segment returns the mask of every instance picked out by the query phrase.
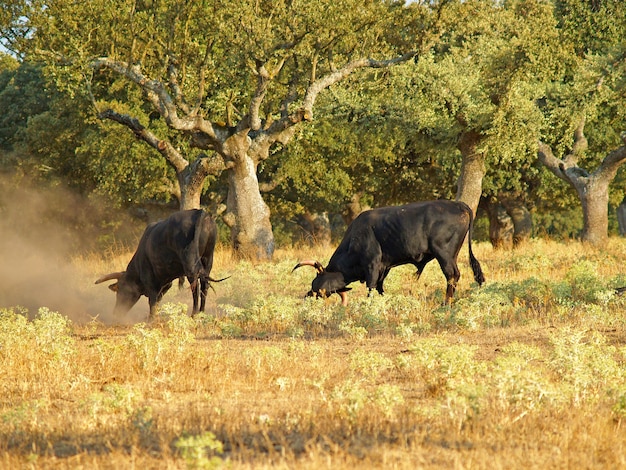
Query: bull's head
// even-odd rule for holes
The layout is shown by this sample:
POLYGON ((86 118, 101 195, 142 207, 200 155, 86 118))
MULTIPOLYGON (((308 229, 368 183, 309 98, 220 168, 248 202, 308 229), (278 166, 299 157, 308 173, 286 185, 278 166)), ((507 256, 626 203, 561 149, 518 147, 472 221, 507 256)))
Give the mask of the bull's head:
POLYGON ((346 283, 343 274, 340 272, 332 272, 326 271, 322 265, 317 261, 308 260, 300 262, 293 268, 292 272, 302 266, 312 266, 317 270, 317 275, 312 282, 312 288, 306 295, 307 297, 326 298, 336 292, 342 298, 342 305, 346 306, 348 301, 346 292, 352 289, 346 287, 346 283))
POLYGON ((128 312, 137 302, 142 295, 137 284, 128 280, 125 271, 107 274, 95 281, 95 285, 110 280, 118 280, 114 284, 108 285, 109 289, 116 293, 116 304, 114 310, 114 314, 118 315, 122 315, 128 312))

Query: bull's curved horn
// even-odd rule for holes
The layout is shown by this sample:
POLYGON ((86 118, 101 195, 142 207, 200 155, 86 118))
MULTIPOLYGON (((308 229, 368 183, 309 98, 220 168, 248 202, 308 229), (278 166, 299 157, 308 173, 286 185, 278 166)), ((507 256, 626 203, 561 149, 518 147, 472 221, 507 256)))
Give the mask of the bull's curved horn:
POLYGON ((312 266, 317 270, 318 274, 322 274, 325 270, 321 263, 319 261, 313 260, 305 260, 307 261, 302 261, 297 264, 292 270, 292 272, 299 268, 303 266, 312 266))
POLYGON ((101 277, 97 280, 96 279, 95 284, 97 284, 113 279, 119 280, 125 273, 125 271, 121 271, 123 272, 116 272, 105 275, 101 277))

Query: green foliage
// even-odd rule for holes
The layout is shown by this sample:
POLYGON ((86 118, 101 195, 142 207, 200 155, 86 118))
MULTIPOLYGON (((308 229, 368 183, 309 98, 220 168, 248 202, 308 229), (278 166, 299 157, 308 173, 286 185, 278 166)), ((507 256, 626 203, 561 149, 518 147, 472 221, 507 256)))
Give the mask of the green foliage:
POLYGON ((440 309, 436 314, 444 325, 449 324, 453 324, 469 330, 475 330, 484 327, 504 326, 508 322, 507 319, 516 311, 506 291, 500 288, 495 282, 477 290, 471 292, 469 296, 461 299, 453 305, 451 309, 446 307, 440 309))
MULTIPOLYGON (((482 195, 496 197, 503 192, 518 191, 535 210, 535 225, 551 236, 575 236, 581 227, 580 214, 572 217, 575 193, 536 164, 536 141, 541 138, 552 145, 559 156, 571 145, 571 132, 582 114, 587 115, 586 131, 590 145, 580 164, 591 170, 612 150, 621 145, 620 133, 625 127, 624 98, 624 58, 625 6, 617 0, 602 2, 516 0, 503 2, 402 2, 356 1, 286 2, 246 1, 129 3, 125 1, 76 3, 64 0, 41 7, 35 2, 10 2, 2 12, 2 40, 21 55, 19 61, 1 52, 0 72, 0 147, 20 147, 29 170, 67 182, 70 186, 121 205, 154 200, 169 202, 178 191, 173 169, 155 152, 118 125, 96 123, 95 113, 108 108, 137 117, 144 126, 160 138, 170 140, 192 163, 199 155, 186 132, 173 132, 139 88, 109 70, 94 72, 89 63, 96 57, 109 57, 141 66, 142 73, 164 84, 170 83, 167 58, 175 57, 180 95, 177 105, 198 105, 201 116, 230 127, 245 118, 258 82, 254 64, 264 63, 271 76, 260 112, 265 126, 300 106, 305 88, 314 80, 357 57, 389 57, 413 47, 420 51, 415 60, 392 69, 372 70, 352 76, 316 98, 314 121, 300 128, 296 141, 288 147, 272 146, 269 159, 260 164, 260 180, 279 184, 267 198, 282 227, 290 227, 286 220, 305 210, 340 212, 355 194, 374 206, 441 197, 453 198, 461 164, 458 143, 464 133, 475 132, 480 136, 479 151, 487 161, 482 195), (22 60, 39 59, 46 67, 22 60)), ((611 188, 612 207, 624 199, 623 168, 611 188)), ((225 180, 208 180, 212 193, 224 193, 225 180)), ((0 159, 15 164, 14 158, 2 153, 0 159)))
MULTIPOLYGON (((623 38, 626 31, 626 10, 623 2, 613 0, 604 2, 580 2, 573 0, 559 0, 554 2, 558 28, 564 47, 569 49, 569 59, 564 62, 565 72, 548 88, 542 107, 546 122, 542 138, 555 149, 555 155, 564 155, 572 146, 574 129, 578 126, 582 117, 586 118, 584 131, 588 142, 588 150, 579 157, 578 166, 590 173, 594 172, 601 161, 612 151, 623 145, 620 134, 626 127, 626 117, 623 104, 625 87, 624 72, 626 65, 623 38)), ((610 204, 617 204, 624 198, 623 167, 610 189, 610 204)), ((574 191, 568 188, 567 200, 571 200, 574 191)), ((544 187, 548 194, 554 196, 552 187, 544 187)))
POLYGON ((162 329, 149 328, 143 322, 134 326, 132 332, 125 337, 127 351, 131 354, 128 358, 129 364, 139 369, 155 373, 169 370, 187 358, 188 346, 196 341, 194 331, 196 325, 195 321, 187 316, 187 306, 183 304, 166 304, 160 310, 166 321, 166 328, 162 329))
POLYGON ((29 118, 48 111, 49 104, 56 91, 48 86, 42 75, 40 66, 26 62, 21 62, 0 53, 3 58, 0 68, 0 109, 4 110, 0 118, 0 149, 10 150, 18 145, 28 124, 29 118))
POLYGON ((570 399, 572 403, 578 405, 583 401, 600 399, 606 387, 614 388, 622 386, 626 378, 623 368, 615 358, 616 347, 607 344, 606 338, 598 333, 564 328, 555 332, 550 338, 554 348, 551 362, 554 369, 559 375, 560 379, 568 386, 566 398, 570 399))
POLYGON ((496 358, 493 369, 489 372, 493 375, 494 387, 498 393, 493 397, 501 408, 513 410, 517 413, 526 413, 539 410, 545 404, 558 399, 558 389, 548 379, 542 364, 545 360, 538 348, 518 343, 512 343, 502 348, 502 354, 496 358))
POLYGON ((116 125, 104 122, 85 134, 76 150, 76 157, 86 164, 85 171, 92 175, 94 182, 93 197, 106 197, 107 201, 119 207, 138 205, 147 201, 171 202, 175 193, 175 185, 171 182, 175 179, 173 170, 158 152, 141 143, 130 133, 116 125))
POLYGON ((399 387, 392 385, 385 384, 372 388, 366 387, 363 382, 348 380, 336 386, 329 395, 329 405, 334 412, 339 416, 346 419, 351 426, 358 426, 358 423, 367 420, 369 414, 373 412, 380 412, 389 420, 393 420, 396 414, 395 409, 404 403, 404 398, 399 387))
POLYGON ((113 414, 120 414, 125 418, 130 417, 141 399, 141 394, 131 386, 121 384, 111 383, 103 386, 101 392, 93 394, 84 401, 83 406, 92 418, 98 422, 101 417, 113 414))
POLYGON ((461 344, 452 345, 443 338, 434 337, 421 340, 410 347, 412 357, 402 365, 413 373, 416 378, 422 381, 427 392, 430 396, 437 397, 445 396, 469 383, 473 382, 475 377, 481 370, 481 366, 474 361, 475 347, 461 344))
POLYGON ((620 422, 626 417, 626 393, 622 393, 618 398, 612 409, 612 411, 617 420, 620 422))
POLYGON ((64 366, 69 365, 75 352, 75 341, 71 333, 71 321, 65 316, 57 312, 53 312, 43 306, 32 321, 28 320, 24 312, 19 309, 0 309, 0 353, 7 368, 12 362, 22 362, 25 347, 32 353, 36 351, 43 363, 47 373, 54 373, 55 366, 61 372, 64 366))
POLYGON ((178 449, 186 463, 188 468, 193 469, 216 469, 222 467, 223 461, 218 455, 223 453, 223 445, 216 437, 213 433, 207 431, 199 435, 185 435, 178 438, 174 443, 174 447, 178 449))
POLYGON ((597 293, 603 289, 603 283, 597 273, 594 263, 586 260, 581 260, 570 267, 566 275, 565 279, 569 284, 571 288, 570 293, 573 301, 577 301, 594 302, 597 298, 597 293))
POLYGON ((513 305, 519 305, 525 308, 539 310, 548 308, 555 302, 554 294, 551 283, 539 279, 534 277, 530 277, 519 282, 512 282, 505 285, 501 285, 502 290, 505 292, 513 305))
POLYGON ((382 373, 391 369, 394 363, 388 358, 380 353, 370 352, 358 349, 350 355, 350 368, 357 374, 369 380, 376 380, 382 373))

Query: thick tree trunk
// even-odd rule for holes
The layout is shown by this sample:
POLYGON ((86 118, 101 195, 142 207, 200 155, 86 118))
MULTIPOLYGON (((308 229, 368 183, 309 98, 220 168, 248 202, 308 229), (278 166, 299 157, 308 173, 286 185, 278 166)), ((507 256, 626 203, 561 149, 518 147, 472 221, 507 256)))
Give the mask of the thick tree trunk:
POLYGON ((582 240, 598 245, 604 242, 608 237, 608 220, 609 182, 590 177, 584 185, 575 185, 582 204, 583 214, 583 230, 581 236, 582 240))
POLYGON ((250 156, 250 140, 246 134, 232 136, 224 146, 223 150, 232 160, 233 164, 228 174, 228 197, 226 201, 227 209, 223 219, 230 229, 233 247, 239 256, 255 259, 271 259, 274 252, 274 236, 270 219, 270 210, 261 195, 257 173, 258 160, 250 156))
POLYGON ((181 191, 181 198, 179 202, 179 206, 180 210, 196 209, 200 208, 200 193, 198 192, 194 194, 190 194, 185 191, 181 191))
POLYGON ((311 213, 307 212, 302 215, 302 225, 306 233, 306 240, 312 245, 316 244, 324 246, 330 245, 331 241, 331 228, 328 213, 325 212, 321 213, 311 213))
MULTIPOLYGON (((605 157, 597 170, 591 174, 577 166, 578 158, 587 150, 587 140, 584 135, 585 118, 582 118, 574 133, 574 142, 571 152, 562 159, 556 158, 548 145, 540 141, 538 147, 538 158, 551 172, 574 187, 582 204, 583 216, 583 223, 582 240, 598 245, 605 241, 608 237, 608 204, 609 186, 615 177, 620 166, 626 162, 626 145, 622 146, 611 152, 605 157)), ((626 144, 626 133, 622 133, 622 141, 626 144)))
POLYGON ((622 202, 617 208, 616 213, 617 211, 617 216, 620 236, 626 236, 626 197, 622 202))
POLYGON ((275 248, 269 209, 261 195, 256 174, 256 166, 249 157, 246 162, 235 166, 229 174, 229 191, 227 201, 227 211, 224 217, 230 228, 233 247, 240 256, 257 259, 271 259, 275 248))
POLYGON ((489 221, 489 235, 490 241, 494 249, 510 249, 513 245, 514 226, 511 218, 503 206, 503 205, 494 200, 481 199, 481 207, 485 209, 488 215, 489 221))
POLYGON ((361 202, 362 193, 359 192, 353 195, 350 201, 344 208, 341 215, 347 226, 362 212, 371 208, 366 205, 362 205, 361 202))
POLYGON ((484 155, 477 150, 481 135, 474 131, 468 131, 461 135, 458 147, 462 155, 462 162, 461 169, 457 184, 457 190, 456 199, 469 205, 475 214, 478 207, 482 191, 482 182, 485 172, 484 155))
POLYGON ((531 237, 533 227, 531 214, 521 198, 513 197, 506 197, 501 199, 501 203, 510 217, 513 224, 513 243, 515 246, 527 240, 531 237))
POLYGON ((178 173, 178 178, 180 191, 179 196, 179 206, 180 210, 196 209, 200 208, 200 202, 202 186, 192 185, 190 184, 184 174, 178 173))

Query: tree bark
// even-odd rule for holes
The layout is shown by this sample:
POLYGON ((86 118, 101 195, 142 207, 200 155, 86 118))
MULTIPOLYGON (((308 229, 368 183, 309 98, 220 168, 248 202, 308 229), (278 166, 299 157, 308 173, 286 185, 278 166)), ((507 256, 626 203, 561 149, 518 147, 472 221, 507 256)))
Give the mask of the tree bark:
POLYGON ((470 207, 475 215, 479 204, 482 191, 482 182, 485 172, 484 155, 478 151, 478 145, 480 142, 480 134, 472 129, 462 134, 459 141, 458 146, 462 156, 462 162, 461 169, 457 184, 457 189, 456 200, 464 202, 470 207))
POLYGON ((361 200, 363 193, 359 192, 352 195, 350 202, 346 204, 342 213, 342 218, 346 224, 346 225, 350 225, 355 218, 362 212, 366 210, 370 209, 370 207, 366 205, 362 205, 361 200))
POLYGON ((306 239, 310 245, 318 244, 324 246, 330 245, 331 241, 331 228, 328 213, 325 212, 321 213, 313 213, 305 212, 302 216, 302 225, 306 233, 306 239))
POLYGON ((595 177, 577 179, 576 189, 582 205, 583 215, 583 230, 581 236, 582 240, 598 245, 606 241, 608 237, 608 221, 609 181, 603 178, 595 177))
POLYGON ((227 139, 222 148, 222 152, 230 158, 233 164, 229 176, 229 189, 227 199, 227 209, 223 219, 230 229, 233 247, 241 257, 255 259, 271 259, 275 248, 269 208, 262 197, 257 176, 257 169, 260 158, 254 158, 251 154, 251 140, 245 131, 234 135, 227 139))
POLYGON ((487 213, 489 221, 489 235, 490 241, 494 249, 511 249, 513 243, 514 225, 509 215, 502 204, 493 199, 487 199, 483 198, 481 201, 481 207, 485 209, 487 213))
MULTIPOLYGON (((591 174, 577 166, 578 157, 587 149, 587 141, 584 135, 584 126, 585 122, 584 117, 576 130, 574 136, 574 142, 571 152, 561 159, 555 157, 550 147, 543 142, 539 142, 538 149, 538 158, 553 174, 570 184, 576 191, 581 202, 583 213, 583 227, 581 239, 596 245, 603 243, 608 238, 608 211, 609 185, 613 180, 619 168, 626 160, 626 145, 615 150, 605 157, 598 169, 591 174)), ((626 133, 622 133, 622 141, 626 144, 626 133)))
POLYGON ((620 236, 626 236, 626 197, 622 202, 617 208, 616 213, 617 211, 617 216, 620 236))
POLYGON ((499 198, 502 205, 511 219, 513 226, 513 245, 516 246, 530 238, 532 234, 532 229, 533 227, 531 215, 523 200, 519 197, 511 196, 508 196, 499 198))

